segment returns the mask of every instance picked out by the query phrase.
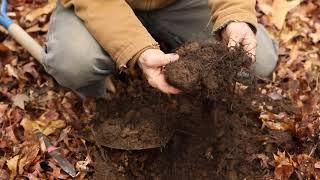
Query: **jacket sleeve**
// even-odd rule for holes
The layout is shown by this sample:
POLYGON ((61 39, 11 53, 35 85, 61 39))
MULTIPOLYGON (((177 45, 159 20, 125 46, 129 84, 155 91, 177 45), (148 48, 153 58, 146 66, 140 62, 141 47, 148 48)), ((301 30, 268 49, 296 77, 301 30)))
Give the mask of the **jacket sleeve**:
POLYGON ((86 27, 99 43, 110 55, 116 63, 119 68, 126 67, 127 63, 137 54, 142 50, 148 47, 157 47, 157 43, 148 32, 136 16, 125 0, 61 0, 61 3, 66 7, 73 6, 77 16, 83 20, 86 27))
POLYGON ((254 27, 258 26, 257 25, 257 20, 255 8, 256 2, 256 0, 209 0, 209 6, 211 10, 212 14, 213 27, 213 31, 217 31, 224 27, 226 24, 232 21, 239 21, 246 22, 250 24, 254 27))

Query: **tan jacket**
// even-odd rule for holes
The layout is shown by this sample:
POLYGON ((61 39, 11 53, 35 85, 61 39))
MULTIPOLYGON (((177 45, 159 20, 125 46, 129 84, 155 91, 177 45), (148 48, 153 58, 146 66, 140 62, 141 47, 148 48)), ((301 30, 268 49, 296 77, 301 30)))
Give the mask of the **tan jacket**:
MULTIPOLYGON (((133 9, 146 10, 146 11, 161 8, 172 4, 176 0, 60 0, 65 7, 74 6, 75 12, 84 22, 86 26, 103 48, 109 53, 116 63, 118 67, 125 67, 129 61, 134 58, 145 49, 156 46, 157 42, 152 37, 134 14, 133 9)), ((257 20, 255 12, 255 8, 256 0, 208 0, 212 15, 212 19, 214 26, 212 31, 215 31, 222 27, 227 23, 231 21, 243 21, 255 26, 257 25, 257 20)))

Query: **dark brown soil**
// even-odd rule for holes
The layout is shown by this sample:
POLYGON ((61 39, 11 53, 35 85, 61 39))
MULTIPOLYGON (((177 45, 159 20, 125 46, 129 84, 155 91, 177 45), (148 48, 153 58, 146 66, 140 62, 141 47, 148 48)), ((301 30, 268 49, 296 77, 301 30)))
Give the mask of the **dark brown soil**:
POLYGON ((146 82, 139 78, 122 80, 117 83, 118 91, 116 95, 110 96, 109 100, 102 100, 98 102, 98 118, 93 123, 91 131, 85 131, 84 138, 91 140, 97 144, 97 149, 93 151, 95 172, 94 179, 169 179, 259 179, 270 179, 272 170, 272 152, 276 151, 279 146, 285 142, 288 153, 295 145, 290 134, 281 132, 273 132, 261 129, 261 122, 259 118, 259 111, 250 104, 255 94, 250 88, 241 91, 241 96, 235 92, 238 73, 249 69, 250 61, 241 49, 228 50, 220 45, 214 44, 200 45, 196 43, 192 43, 181 48, 178 52, 181 56, 181 60, 166 67, 166 75, 171 83, 187 92, 177 96, 171 96, 165 95, 149 87, 146 82), (240 62, 236 62, 238 57, 240 62))
POLYGON ((239 80, 239 75, 245 73, 250 74, 250 66, 252 61, 245 51, 240 47, 228 48, 220 43, 214 43, 200 44, 196 42, 190 44, 186 44, 177 51, 180 56, 180 60, 167 65, 165 71, 166 78, 169 83, 185 92, 194 92, 199 94, 199 90, 205 93, 209 96, 214 95, 224 96, 226 94, 233 92, 235 83, 239 80))

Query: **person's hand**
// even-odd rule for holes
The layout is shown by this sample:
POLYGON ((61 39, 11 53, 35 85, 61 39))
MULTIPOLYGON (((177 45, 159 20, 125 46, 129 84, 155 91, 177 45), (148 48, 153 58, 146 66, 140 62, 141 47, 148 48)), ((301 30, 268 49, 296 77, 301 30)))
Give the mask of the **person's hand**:
POLYGON ((256 45, 257 47, 256 37, 254 33, 247 23, 243 22, 230 22, 223 31, 222 34, 223 41, 229 46, 227 47, 233 47, 240 44, 243 45, 244 49, 254 58, 256 53, 256 45))
POLYGON ((175 54, 166 54, 161 51, 162 50, 156 49, 148 49, 141 54, 138 60, 138 64, 139 66, 142 70, 145 75, 148 82, 151 86, 160 90, 165 93, 173 94, 177 94, 181 91, 171 86, 166 82, 163 70, 165 65, 171 62, 177 61, 179 59, 179 55, 175 54))

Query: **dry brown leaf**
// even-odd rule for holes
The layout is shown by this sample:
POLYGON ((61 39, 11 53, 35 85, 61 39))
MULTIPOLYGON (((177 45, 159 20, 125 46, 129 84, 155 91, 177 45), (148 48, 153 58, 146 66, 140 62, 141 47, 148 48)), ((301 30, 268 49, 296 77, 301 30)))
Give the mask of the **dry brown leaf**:
POLYGON ((277 154, 274 154, 275 173, 274 171, 276 179, 282 180, 285 179, 289 179, 289 178, 292 174, 294 172, 294 168, 292 160, 286 157, 285 152, 282 152, 278 151, 277 154))
POLYGON ((89 170, 89 169, 88 165, 92 163, 92 160, 89 154, 88 154, 85 160, 83 161, 78 161, 76 164, 76 168, 78 171, 85 172, 89 170))
POLYGON ((25 109, 25 102, 29 102, 29 100, 30 100, 28 96, 24 94, 18 94, 14 96, 11 98, 11 99, 14 105, 22 109, 25 109))
POLYGON ((15 79, 19 79, 18 73, 17 69, 10 64, 6 64, 8 65, 5 65, 5 68, 9 77, 10 76, 17 78, 15 79))
POLYGON ((2 42, 2 44, 12 51, 15 52, 18 50, 16 42, 12 39, 11 38, 7 38, 6 40, 2 42))
POLYGON ((10 177, 7 171, 3 169, 0 169, 0 180, 6 180, 10 179, 10 177))
POLYGON ((296 7, 297 6, 303 1, 301 0, 290 0, 292 1, 284 0, 274 0, 272 6, 271 14, 271 18, 270 20, 278 29, 282 29, 283 26, 285 22, 286 17, 289 11, 296 7))
POLYGON ((48 110, 40 116, 39 120, 49 121, 56 120, 59 118, 59 113, 58 113, 54 110, 50 109, 48 110))
POLYGON ((30 33, 39 32, 48 32, 49 26, 48 22, 47 24, 44 24, 46 25, 40 27, 39 24, 36 24, 31 27, 27 29, 26 28, 26 32, 30 33))
POLYGON ((319 161, 315 163, 314 166, 316 169, 320 169, 320 161, 319 161))
POLYGON ((263 112, 262 114, 261 112, 260 119, 262 120, 263 124, 263 126, 265 126, 271 129, 276 130, 286 131, 287 130, 293 130, 295 126, 295 122, 294 119, 289 118, 287 114, 283 113, 275 114, 268 112, 263 112))
POLYGON ((39 144, 37 140, 35 139, 30 139, 30 138, 25 141, 24 146, 21 151, 20 156, 21 157, 18 164, 18 172, 20 175, 23 174, 24 170, 25 167, 30 165, 37 157, 38 154, 40 150, 39 144))
POLYGON ((36 79, 39 77, 39 73, 38 72, 35 68, 35 64, 36 65, 34 62, 30 62, 30 63, 25 64, 22 69, 24 74, 26 73, 30 73, 28 74, 32 75, 33 78, 36 79))
POLYGON ((8 168, 10 171, 10 180, 12 180, 16 177, 17 173, 18 164, 19 156, 20 155, 17 155, 12 158, 6 161, 8 162, 6 163, 8 168))
POLYGON ((27 118, 25 118, 21 121, 20 125, 21 124, 25 130, 26 131, 31 132, 35 129, 37 129, 41 132, 46 135, 48 135, 52 134, 58 129, 64 128, 66 125, 65 121, 61 120, 53 120, 48 122, 37 120, 31 120, 27 118))
POLYGON ((19 142, 14 132, 15 125, 14 127, 14 125, 10 125, 12 126, 9 126, 5 128, 5 136, 7 139, 8 140, 9 140, 16 144, 19 142))
POLYGON ((25 18, 27 22, 32 22, 38 18, 43 15, 46 15, 50 13, 55 9, 56 5, 56 0, 49 0, 47 4, 45 6, 32 11, 30 12, 32 13, 27 14, 25 18))

